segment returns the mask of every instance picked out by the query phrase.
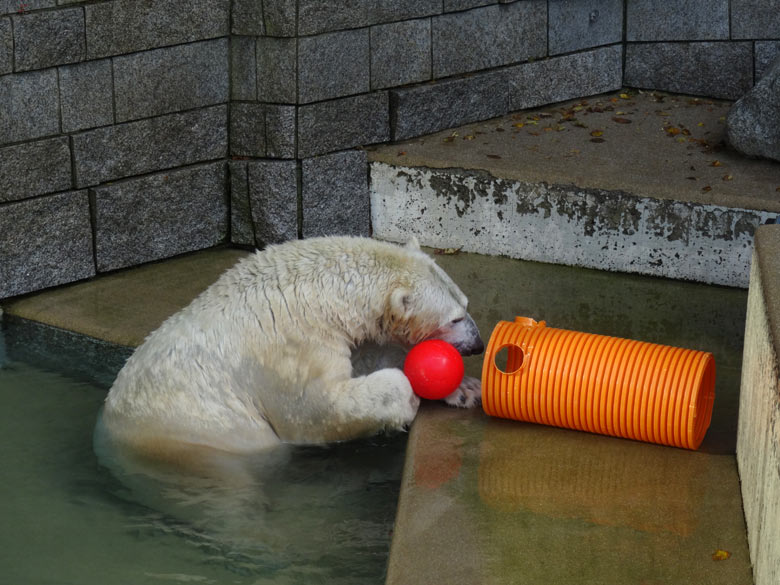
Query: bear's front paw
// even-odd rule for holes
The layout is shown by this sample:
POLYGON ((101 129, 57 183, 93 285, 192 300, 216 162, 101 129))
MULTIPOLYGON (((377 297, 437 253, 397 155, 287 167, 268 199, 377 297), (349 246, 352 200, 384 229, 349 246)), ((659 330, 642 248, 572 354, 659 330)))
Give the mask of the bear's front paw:
POLYGON ((374 389, 372 393, 377 403, 376 413, 379 419, 384 419, 393 428, 401 428, 406 427, 414 420, 421 400, 413 393, 409 381, 400 369, 394 368, 387 368, 373 373, 366 378, 370 381, 370 386, 374 389))
POLYGON ((459 387, 451 394, 444 398, 445 403, 452 406, 463 408, 472 408, 481 404, 481 381, 476 378, 465 376, 459 387))

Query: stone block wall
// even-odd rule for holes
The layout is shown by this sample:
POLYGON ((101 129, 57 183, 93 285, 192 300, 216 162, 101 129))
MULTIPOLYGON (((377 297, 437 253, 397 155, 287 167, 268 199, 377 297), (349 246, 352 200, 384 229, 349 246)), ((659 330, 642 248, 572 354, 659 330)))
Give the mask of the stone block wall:
POLYGON ((0 1, 0 298, 90 277, 98 272, 126 267, 225 242, 229 229, 227 178, 229 87, 229 0, 179 0, 88 2, 69 0, 0 1))
POLYGON ((339 233, 369 235, 368 168, 360 146, 409 138, 524 108, 609 91, 625 85, 731 98, 740 97, 780 51, 780 0, 270 0, 0 0, 0 299, 225 242, 254 247, 293 238, 339 233))

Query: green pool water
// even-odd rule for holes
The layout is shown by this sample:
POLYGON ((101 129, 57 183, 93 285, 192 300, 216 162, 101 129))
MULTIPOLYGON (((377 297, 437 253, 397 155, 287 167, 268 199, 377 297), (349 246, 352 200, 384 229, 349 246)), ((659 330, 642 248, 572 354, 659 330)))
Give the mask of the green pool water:
POLYGON ((0 582, 24 585, 154 584, 177 583, 229 584, 300 583, 358 584, 383 582, 397 501, 406 437, 398 434, 324 448, 293 448, 262 459, 241 461, 242 480, 221 482, 213 478, 184 475, 169 470, 156 474, 132 470, 122 473, 104 467, 93 449, 93 428, 107 388, 11 358, 17 349, 5 352, 0 338, 0 561, 0 582))

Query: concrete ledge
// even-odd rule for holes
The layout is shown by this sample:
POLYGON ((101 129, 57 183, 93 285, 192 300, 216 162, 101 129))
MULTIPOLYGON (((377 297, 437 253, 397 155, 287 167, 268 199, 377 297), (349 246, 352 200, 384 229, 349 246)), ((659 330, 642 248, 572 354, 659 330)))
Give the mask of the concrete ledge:
POLYGON ((493 255, 741 287, 748 285, 753 233, 757 227, 780 214, 778 167, 775 162, 747 159, 723 148, 723 118, 731 104, 720 101, 630 90, 524 111, 405 142, 370 148, 372 225, 375 237, 403 242, 414 233, 424 245, 493 255))
POLYGON ((737 456, 750 552, 756 585, 768 585, 780 582, 780 362, 776 345, 780 339, 780 226, 763 226, 757 231, 750 280, 743 361, 737 445, 737 456))

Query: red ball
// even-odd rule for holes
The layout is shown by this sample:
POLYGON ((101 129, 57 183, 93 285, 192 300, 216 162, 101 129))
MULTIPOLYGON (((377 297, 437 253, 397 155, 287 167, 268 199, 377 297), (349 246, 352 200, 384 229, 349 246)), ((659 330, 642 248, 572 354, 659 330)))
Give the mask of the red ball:
POLYGON ((407 355, 404 364, 404 372, 411 384, 413 391, 420 397, 433 400, 441 399, 452 393, 460 384, 464 375, 464 365, 462 357, 454 347, 445 341, 434 339, 422 342, 411 349, 407 355))

